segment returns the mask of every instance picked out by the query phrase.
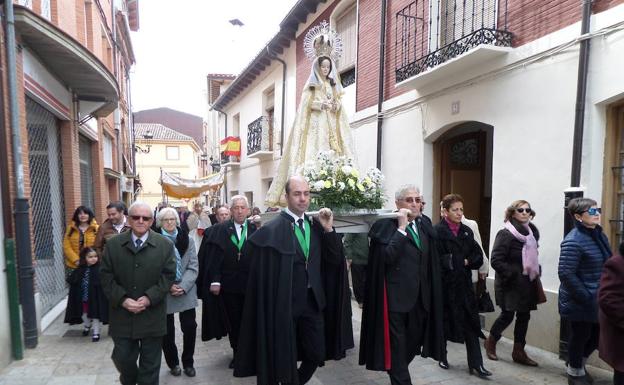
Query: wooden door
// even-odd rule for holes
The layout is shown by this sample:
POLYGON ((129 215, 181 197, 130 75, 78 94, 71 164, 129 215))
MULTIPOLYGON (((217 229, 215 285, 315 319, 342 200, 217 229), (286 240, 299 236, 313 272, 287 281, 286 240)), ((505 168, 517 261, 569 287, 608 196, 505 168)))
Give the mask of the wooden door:
POLYGON ((467 218, 477 221, 483 236, 484 230, 489 229, 489 216, 486 212, 490 210, 484 201, 484 193, 486 134, 483 130, 460 135, 447 140, 442 144, 441 165, 441 180, 440 199, 451 192, 461 195, 464 200, 464 213, 467 218))

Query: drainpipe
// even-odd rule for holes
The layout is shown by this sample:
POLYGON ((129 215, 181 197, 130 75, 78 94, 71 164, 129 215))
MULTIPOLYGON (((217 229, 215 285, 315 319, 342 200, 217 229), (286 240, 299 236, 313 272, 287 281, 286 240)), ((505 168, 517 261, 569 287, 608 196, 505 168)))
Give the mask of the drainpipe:
MULTIPOLYGON (((582 160, 582 150, 587 83, 589 60, 590 39, 583 39, 580 44, 575 114, 571 176, 571 187, 564 192, 564 236, 574 228, 574 219, 567 213, 567 207, 570 200, 579 197, 583 197, 583 190, 579 188, 580 183, 582 160)), ((570 331, 569 320, 560 319, 560 328, 559 357, 564 360, 568 360, 568 343, 570 331)), ((589 34, 590 26, 592 0, 582 0, 582 14, 581 35, 589 34)))
POLYGON ((384 97, 384 89, 385 57, 386 33, 387 0, 382 0, 381 3, 382 6, 381 11, 380 43, 379 64, 378 98, 377 119, 377 150, 376 167, 381 170, 382 164, 382 150, 383 118, 381 114, 384 97))
POLYGON ((22 159, 22 146, 17 95, 16 45, 13 6, 13 1, 5 1, 6 27, 7 86, 8 90, 10 121, 12 136, 13 167, 15 176, 16 194, 14 215, 17 255, 19 270, 19 289, 22 308, 22 314, 24 330, 24 343, 26 348, 36 348, 38 341, 36 310, 34 296, 34 271, 32 258, 29 217, 29 202, 25 195, 24 174, 22 159))
MULTIPOLYGON (((228 132, 227 127, 228 129, 228 114, 223 111, 214 107, 211 109, 213 109, 219 113, 223 114, 225 118, 224 133, 224 138, 227 137, 228 132)), ((227 172, 223 172, 224 178, 223 188, 224 190, 224 202, 227 203, 227 172)), ((219 158, 221 161, 221 156, 220 146, 219 149, 219 158)), ((219 142, 219 147, 220 145, 220 140, 219 142)))
POLYGON ((284 155, 283 154, 284 132, 285 122, 284 124, 285 114, 285 94, 286 78, 287 66, 285 61, 281 59, 275 54, 271 52, 269 46, 267 46, 267 52, 270 57, 278 61, 282 64, 282 83, 281 106, 281 122, 280 127, 281 125, 280 132, 280 156, 284 155))
MULTIPOLYGON (((580 42, 579 64, 578 68, 577 91, 575 113, 572 160, 571 181, 571 187, 579 187, 580 183, 582 156, 582 149, 584 126, 585 107, 586 101, 587 82, 590 51, 590 39, 585 39, 580 42)), ((591 13, 592 0, 582 0, 582 18, 581 35, 589 34, 591 13)))
MULTIPOLYGON (((23 359, 22 329, 20 324, 18 280, 17 266, 15 252, 15 241, 12 237, 13 231, 11 221, 11 210, 9 184, 9 166, 7 157, 0 157, 0 187, 2 199, 2 218, 4 234, 5 269, 7 285, 8 308, 10 324, 11 341, 12 355, 15 360, 19 360, 23 359)), ((0 148, 8 148, 5 132, 6 132, 4 109, 0 109, 0 124, 2 135, 0 135, 0 148)), ((0 77, 0 100, 4 100, 3 77, 0 77)))

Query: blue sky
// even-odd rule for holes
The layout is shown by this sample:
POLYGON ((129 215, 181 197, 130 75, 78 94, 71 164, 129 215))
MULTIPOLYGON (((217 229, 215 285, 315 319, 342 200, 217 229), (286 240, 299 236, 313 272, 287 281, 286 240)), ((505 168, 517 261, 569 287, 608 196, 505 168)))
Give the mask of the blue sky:
POLYGON ((167 0, 147 0, 139 2, 140 30, 131 34, 137 63, 132 70, 132 103, 134 111, 160 107, 168 107, 201 116, 205 115, 206 74, 211 73, 239 73, 278 30, 280 22, 297 0, 270 0, 265 1, 249 0, 178 0, 174 2, 167 0), (227 20, 239 18, 245 25, 241 27, 232 26, 227 20))

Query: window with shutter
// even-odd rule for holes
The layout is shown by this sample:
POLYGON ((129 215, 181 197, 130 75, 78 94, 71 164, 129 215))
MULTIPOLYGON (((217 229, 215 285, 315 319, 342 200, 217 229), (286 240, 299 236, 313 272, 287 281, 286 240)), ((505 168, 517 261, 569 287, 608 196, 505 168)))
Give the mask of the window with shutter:
POLYGON ((335 29, 342 40, 343 44, 343 52, 341 57, 337 63, 337 68, 339 73, 349 70, 355 66, 357 49, 356 10, 356 4, 354 3, 338 16, 335 20, 335 29))

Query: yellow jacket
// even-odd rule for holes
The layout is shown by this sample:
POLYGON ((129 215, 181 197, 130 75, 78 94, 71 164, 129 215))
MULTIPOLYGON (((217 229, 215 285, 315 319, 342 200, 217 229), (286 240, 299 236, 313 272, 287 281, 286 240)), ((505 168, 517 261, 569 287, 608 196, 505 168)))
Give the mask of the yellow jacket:
MULTIPOLYGON (((80 248, 80 231, 72 220, 67 229, 64 238, 63 244, 65 259, 65 265, 69 268, 78 268, 80 248)), ((84 234, 84 243, 83 247, 93 247, 99 227, 95 219, 93 219, 84 234)))

